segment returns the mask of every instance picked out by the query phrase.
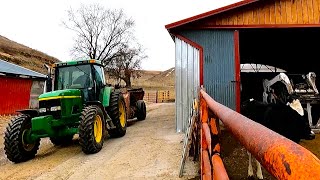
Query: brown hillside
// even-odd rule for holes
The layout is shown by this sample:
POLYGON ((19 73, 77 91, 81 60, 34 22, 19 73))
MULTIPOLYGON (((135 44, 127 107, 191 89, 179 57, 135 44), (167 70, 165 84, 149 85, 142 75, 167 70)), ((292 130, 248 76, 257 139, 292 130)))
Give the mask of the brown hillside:
POLYGON ((58 59, 48 55, 44 53, 28 47, 24 45, 20 44, 0 35, 0 59, 13 63, 32 70, 45 74, 47 73, 46 70, 43 65, 46 64, 51 64, 59 61, 58 59))
MULTIPOLYGON (((175 81, 175 73, 174 68, 171 68, 165 71, 157 71, 143 70, 139 70, 140 77, 138 78, 132 78, 132 86, 135 87, 154 88, 159 88, 174 87, 175 81)), ((108 83, 113 84, 114 84, 118 81, 117 80, 110 78, 106 73, 108 83)), ((121 85, 123 86, 126 84, 122 81, 121 80, 121 85)))
POLYGON ((161 74, 162 71, 154 71, 142 70, 138 70, 141 77, 139 77, 139 81, 145 81, 151 78, 160 74, 161 74))
POLYGON ((141 77, 133 80, 132 82, 133 86, 152 87, 163 87, 174 86, 175 78, 174 68, 171 68, 165 71, 153 71, 141 70, 140 73, 141 77))
POLYGON ((171 68, 158 74, 146 80, 148 82, 153 83, 157 83, 161 86, 174 86, 175 82, 175 68, 171 68))

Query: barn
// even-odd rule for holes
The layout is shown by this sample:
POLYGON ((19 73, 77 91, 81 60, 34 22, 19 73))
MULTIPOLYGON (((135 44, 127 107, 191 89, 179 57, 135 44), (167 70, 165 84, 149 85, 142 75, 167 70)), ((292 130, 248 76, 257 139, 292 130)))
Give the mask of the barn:
MULTIPOLYGON (((317 43, 320 42, 320 0, 245 0, 172 23, 165 26, 174 41, 175 45, 176 89, 176 131, 180 132, 186 129, 192 103, 192 99, 196 99, 198 95, 198 87, 203 85, 207 93, 217 101, 239 112, 241 99, 252 93, 258 92, 263 87, 259 83, 250 81, 250 76, 241 71, 242 64, 261 64, 276 67, 272 72, 277 73, 277 68, 292 74, 305 74, 312 71, 320 76, 320 69, 316 64, 319 57, 317 43)), ((274 75, 265 73, 264 76, 272 77, 274 75)), ((319 80, 315 83, 319 88, 319 80)))
POLYGON ((14 64, 8 62, 0 59, 0 115, 8 115, 16 113, 16 110, 23 109, 34 108, 38 108, 38 96, 43 93, 44 83, 47 76, 37 72, 36 72, 14 64))

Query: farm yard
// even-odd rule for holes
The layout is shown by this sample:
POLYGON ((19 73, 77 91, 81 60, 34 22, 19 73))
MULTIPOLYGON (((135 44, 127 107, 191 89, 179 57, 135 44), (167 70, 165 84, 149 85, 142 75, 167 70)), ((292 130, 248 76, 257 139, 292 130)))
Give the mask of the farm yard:
MULTIPOLYGON (((136 40, 131 32, 135 20, 127 19, 123 11, 109 10, 98 4, 90 6, 81 6, 78 11, 68 11, 70 29, 79 34, 75 37, 74 54, 83 54, 88 59, 74 59, 70 61, 63 61, 0 36, 0 180, 23 179, 77 179, 170 179, 174 180, 223 179, 239 180, 261 178, 256 169, 261 164, 253 163, 253 177, 248 177, 250 173, 248 150, 261 162, 263 178, 268 180, 283 179, 319 179, 320 163, 320 108, 319 77, 320 71, 315 62, 318 58, 317 49, 313 44, 320 40, 319 16, 320 12, 320 0, 270 1, 239 1, 239 2, 165 25, 167 38, 174 44, 175 55, 171 59, 176 66, 163 71, 143 70, 141 64, 148 56, 138 42, 136 46, 130 42, 136 40), (106 24, 108 20, 115 20, 109 23, 125 22, 123 27, 117 25, 113 27, 130 31, 115 35, 103 27, 94 27, 106 24), (79 22, 74 13, 83 13, 79 22), (105 18, 105 14, 119 16, 116 18, 105 18), (15 118, 21 108, 24 115, 15 118), (87 24, 91 19, 102 23, 91 22, 87 24), (82 31, 84 26, 90 30, 82 31), (91 15, 96 18, 85 18, 91 15)), ((159 48, 158 57, 151 60, 164 64, 167 59, 163 59, 159 56, 168 53, 159 48)))

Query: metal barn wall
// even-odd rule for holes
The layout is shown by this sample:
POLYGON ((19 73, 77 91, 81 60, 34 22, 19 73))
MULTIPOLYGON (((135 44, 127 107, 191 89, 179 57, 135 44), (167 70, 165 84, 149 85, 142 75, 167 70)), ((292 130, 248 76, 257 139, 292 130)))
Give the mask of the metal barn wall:
POLYGON ((31 79, 19 78, 0 76, 0 113, 1 115, 6 114, 12 114, 16 113, 16 110, 29 108, 30 90, 32 85, 32 81, 31 79))
POLYGON ((199 50, 179 38, 175 38, 175 79, 176 83, 175 84, 176 98, 175 102, 176 108, 176 132, 184 132, 187 128, 191 113, 192 104, 194 99, 198 99, 198 88, 200 84, 199 81, 199 50))
POLYGON ((235 68, 235 63, 234 30, 198 30, 196 31, 186 31, 180 32, 183 36, 198 44, 203 47, 204 59, 203 73, 204 83, 204 87, 207 93, 217 101, 221 103, 234 110, 236 110, 236 91, 235 68))

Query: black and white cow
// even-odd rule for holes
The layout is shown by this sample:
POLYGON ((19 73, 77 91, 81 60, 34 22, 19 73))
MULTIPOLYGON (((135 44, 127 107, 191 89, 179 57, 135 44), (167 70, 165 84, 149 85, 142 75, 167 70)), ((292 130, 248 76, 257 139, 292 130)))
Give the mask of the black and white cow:
MULTIPOLYGON (((297 105, 287 105, 282 103, 274 104, 268 104, 251 99, 242 103, 241 108, 241 114, 247 117, 256 122, 261 124, 279 134, 297 143, 302 139, 306 139, 310 140, 315 138, 315 134, 312 132, 307 119, 306 114, 302 108, 296 107, 297 109, 293 107, 297 105)), ((263 179, 263 177, 260 163, 256 159, 257 167, 257 172, 256 172, 258 179, 263 179)), ((253 171, 251 161, 251 155, 248 151, 249 159, 248 176, 253 178, 253 171)), ((293 101, 297 104, 301 106, 298 101, 293 101)))

